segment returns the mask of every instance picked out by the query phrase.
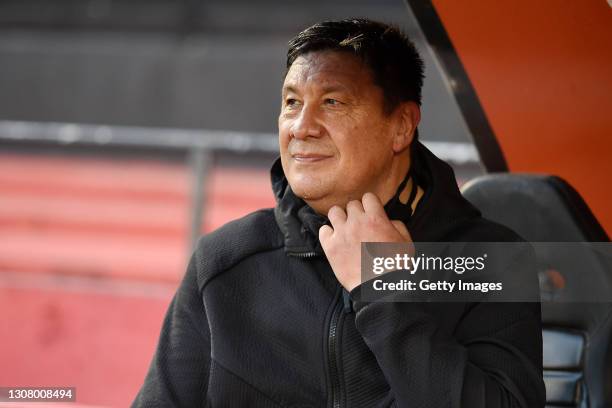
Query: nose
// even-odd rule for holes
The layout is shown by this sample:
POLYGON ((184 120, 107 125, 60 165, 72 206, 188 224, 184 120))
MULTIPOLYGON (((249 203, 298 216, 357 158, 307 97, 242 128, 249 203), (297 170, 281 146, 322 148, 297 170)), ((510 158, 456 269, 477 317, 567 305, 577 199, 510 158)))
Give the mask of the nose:
POLYGON ((301 110, 299 114, 295 119, 290 129, 291 136, 297 139, 304 139, 308 137, 320 137, 322 133, 321 126, 318 122, 317 117, 316 108, 306 105, 301 110))

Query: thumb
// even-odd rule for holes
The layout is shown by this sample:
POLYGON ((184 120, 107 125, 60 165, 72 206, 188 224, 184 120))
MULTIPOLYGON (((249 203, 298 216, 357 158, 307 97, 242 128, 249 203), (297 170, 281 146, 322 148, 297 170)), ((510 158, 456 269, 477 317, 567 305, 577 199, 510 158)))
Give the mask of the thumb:
POLYGON ((412 242, 412 240, 411 236, 404 223, 398 220, 392 220, 391 222, 392 224, 402 237, 405 241, 412 242))

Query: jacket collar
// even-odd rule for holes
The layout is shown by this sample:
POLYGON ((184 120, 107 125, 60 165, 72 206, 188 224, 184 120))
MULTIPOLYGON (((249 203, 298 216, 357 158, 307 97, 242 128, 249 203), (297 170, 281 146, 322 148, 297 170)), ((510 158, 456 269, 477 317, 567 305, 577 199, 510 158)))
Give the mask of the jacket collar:
MULTIPOLYGON (((432 242, 448 240, 452 233, 456 229, 466 220, 480 216, 480 212, 463 198, 456 183, 454 172, 448 164, 438 158, 421 143, 417 141, 413 146, 412 157, 413 174, 419 186, 425 191, 413 214, 402 213, 384 206, 390 219, 403 220, 415 242, 432 242)), ((272 187, 277 203, 274 213, 276 221, 284 237, 286 253, 293 255, 319 255, 323 254, 318 238, 318 229, 328 222, 327 217, 317 213, 292 192, 283 171, 279 157, 274 163, 271 170, 272 187)))

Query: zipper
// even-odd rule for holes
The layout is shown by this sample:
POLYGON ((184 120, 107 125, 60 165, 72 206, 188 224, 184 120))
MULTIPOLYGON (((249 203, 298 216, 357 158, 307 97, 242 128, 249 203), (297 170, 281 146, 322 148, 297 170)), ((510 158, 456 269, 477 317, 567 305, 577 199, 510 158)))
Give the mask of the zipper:
POLYGON ((313 251, 314 252, 288 252, 288 255, 300 258, 311 258, 319 256, 319 254, 313 251))
POLYGON ((327 342, 330 381, 331 385, 330 392, 332 403, 332 408, 340 408, 341 404, 341 384, 337 358, 339 321, 343 310, 343 302, 340 301, 340 296, 337 296, 333 311, 332 312, 328 334, 328 344, 327 342))
MULTIPOLYGON (((341 288, 341 292, 336 295, 328 332, 327 347, 329 367, 329 375, 331 386, 330 391, 332 408, 341 408, 341 398, 342 394, 340 373, 339 372, 337 355, 338 347, 338 339, 339 321, 343 311, 349 313, 353 310, 347 303, 347 298, 344 294, 345 291, 341 288)), ((300 258, 313 258, 321 255, 313 251, 311 252, 289 252, 288 255, 300 258)))

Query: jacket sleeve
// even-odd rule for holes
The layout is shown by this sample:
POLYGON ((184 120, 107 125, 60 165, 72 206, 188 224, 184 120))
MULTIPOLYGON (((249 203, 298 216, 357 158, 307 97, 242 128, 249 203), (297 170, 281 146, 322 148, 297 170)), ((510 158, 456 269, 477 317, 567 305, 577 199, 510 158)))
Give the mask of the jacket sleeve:
MULTIPOLYGON (((542 331, 540 302, 419 303, 415 302, 365 302, 358 299, 354 302, 356 327, 375 356, 385 376, 398 407, 541 408, 545 406, 545 390, 542 375, 542 331), (450 317, 458 321, 451 326, 444 320, 450 317)), ((526 263, 512 270, 525 276, 523 290, 533 290, 539 294, 535 270, 530 266, 533 253, 529 252, 513 259, 526 259, 526 263)))
POLYGON ((197 285, 196 255, 193 255, 185 275, 171 302, 165 317, 157 347, 144 382, 131 407, 188 407, 203 406, 206 399, 210 361, 210 333, 202 298, 197 285))
POLYGON ((541 331, 539 303, 481 303, 467 306, 469 310, 455 333, 447 335, 438 329, 437 319, 444 317, 434 315, 424 303, 371 303, 366 305, 356 301, 356 326, 374 355, 389 384, 397 407, 410 407, 529 408, 543 407, 545 398, 541 365, 541 331))

